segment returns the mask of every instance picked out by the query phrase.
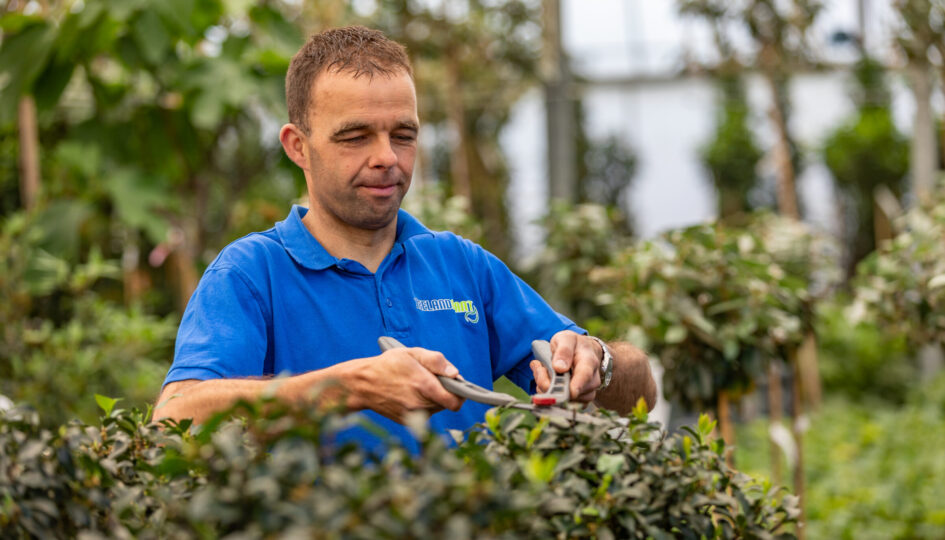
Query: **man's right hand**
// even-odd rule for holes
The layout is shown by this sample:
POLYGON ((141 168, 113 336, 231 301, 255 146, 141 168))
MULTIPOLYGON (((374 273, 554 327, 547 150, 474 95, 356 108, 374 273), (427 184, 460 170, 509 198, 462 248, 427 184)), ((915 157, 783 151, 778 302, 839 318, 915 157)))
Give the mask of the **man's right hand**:
POLYGON ((169 383, 163 390, 154 413, 154 419, 169 418, 175 419, 192 418, 199 424, 215 412, 226 409, 239 399, 255 400, 265 392, 275 391, 276 396, 289 402, 319 406, 344 406, 350 410, 369 409, 402 424, 408 411, 423 410, 432 414, 445 408, 455 411, 461 407, 464 400, 446 390, 435 375, 458 377, 460 372, 440 353, 420 348, 396 348, 374 357, 362 358, 340 363, 330 367, 282 379, 234 379, 186 380, 169 383), (317 397, 315 403, 311 401, 313 388, 329 383, 317 397))
POLYGON ((348 406, 353 409, 369 409, 402 424, 406 413, 417 410, 424 410, 432 414, 445 408, 454 411, 459 410, 465 400, 446 390, 435 375, 459 378, 459 371, 441 353, 421 348, 394 348, 377 356, 350 361, 352 371, 345 370, 351 378, 342 382, 348 389, 348 406))

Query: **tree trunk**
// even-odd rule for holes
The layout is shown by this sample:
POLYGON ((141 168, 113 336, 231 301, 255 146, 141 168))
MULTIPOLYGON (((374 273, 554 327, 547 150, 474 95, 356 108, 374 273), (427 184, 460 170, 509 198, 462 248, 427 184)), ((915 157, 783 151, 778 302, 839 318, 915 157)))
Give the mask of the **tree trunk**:
POLYGON ((450 158, 450 164, 452 180, 452 194, 462 196, 471 202, 472 196, 468 158, 465 150, 466 140, 469 136, 465 120, 465 107, 462 98, 460 68, 455 54, 447 54, 445 63, 446 77, 446 89, 447 113, 450 125, 455 132, 456 138, 452 147, 450 158))
MULTIPOLYGON (((777 361, 772 359, 769 365, 768 372, 768 385, 769 423, 772 425, 780 424, 782 420, 782 412, 783 402, 780 367, 777 361)), ((773 438, 769 436, 771 471, 771 479, 773 484, 782 484, 782 470, 781 466, 782 462, 781 450, 773 438)))
POLYGON ((783 215, 795 219, 800 219, 795 182, 795 173, 791 159, 790 141, 786 115, 782 103, 780 92, 774 74, 766 72, 765 79, 771 91, 772 105, 769 113, 776 130, 777 137, 773 151, 773 155, 777 172, 777 199, 779 212, 783 215))
POLYGON ((934 117, 930 102, 932 90, 927 66, 913 63, 908 66, 908 74, 912 84, 916 105, 913 138, 911 149, 911 172, 913 193, 916 201, 927 200, 933 190, 937 163, 934 121, 934 117))
POLYGON ((471 180, 471 204, 475 214, 482 219, 484 237, 484 241, 490 250, 501 259, 508 257, 512 251, 513 245, 509 229, 507 206, 505 201, 506 187, 506 177, 503 173, 491 168, 484 158, 490 144, 499 144, 493 140, 488 139, 480 141, 472 137, 467 137, 464 142, 464 150, 469 170, 469 176, 471 180))
POLYGON ((37 118, 35 102, 32 96, 26 95, 20 98, 18 105, 19 152, 20 176, 20 190, 22 207, 27 210, 34 208, 38 199, 40 186, 39 148, 37 118))

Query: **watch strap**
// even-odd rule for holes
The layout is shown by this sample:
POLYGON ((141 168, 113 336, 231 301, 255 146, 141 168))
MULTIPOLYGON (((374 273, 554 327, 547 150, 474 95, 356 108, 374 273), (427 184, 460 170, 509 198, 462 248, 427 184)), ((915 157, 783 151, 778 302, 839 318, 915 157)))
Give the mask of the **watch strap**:
POLYGON ((614 361, 613 355, 610 349, 604 341, 594 336, 587 336, 599 343, 603 352, 600 367, 599 366, 601 383, 597 390, 598 392, 606 388, 610 384, 613 375, 614 361))

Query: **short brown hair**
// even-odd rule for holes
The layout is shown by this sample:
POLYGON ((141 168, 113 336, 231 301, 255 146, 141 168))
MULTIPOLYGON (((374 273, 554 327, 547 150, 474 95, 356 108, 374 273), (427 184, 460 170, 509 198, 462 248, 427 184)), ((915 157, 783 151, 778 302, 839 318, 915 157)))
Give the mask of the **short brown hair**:
POLYGON ((360 26, 333 28, 314 35, 292 58, 286 78, 286 98, 289 121, 308 132, 308 114, 314 82, 320 73, 327 70, 350 71, 357 77, 364 75, 371 77, 377 74, 390 76, 401 70, 413 78, 413 72, 406 50, 402 45, 387 38, 382 32, 360 26))

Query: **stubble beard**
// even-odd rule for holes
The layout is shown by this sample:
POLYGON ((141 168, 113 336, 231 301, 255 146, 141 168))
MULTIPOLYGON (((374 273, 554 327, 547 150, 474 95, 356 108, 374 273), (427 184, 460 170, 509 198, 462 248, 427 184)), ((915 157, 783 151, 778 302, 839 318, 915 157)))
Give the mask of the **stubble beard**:
POLYGON ((407 182, 401 174, 394 193, 387 197, 381 198, 365 194, 357 187, 352 187, 340 196, 334 196, 324 193, 315 193, 321 207, 325 209, 339 221, 350 227, 365 230, 377 231, 384 228, 391 224, 395 219, 408 186, 407 182))

